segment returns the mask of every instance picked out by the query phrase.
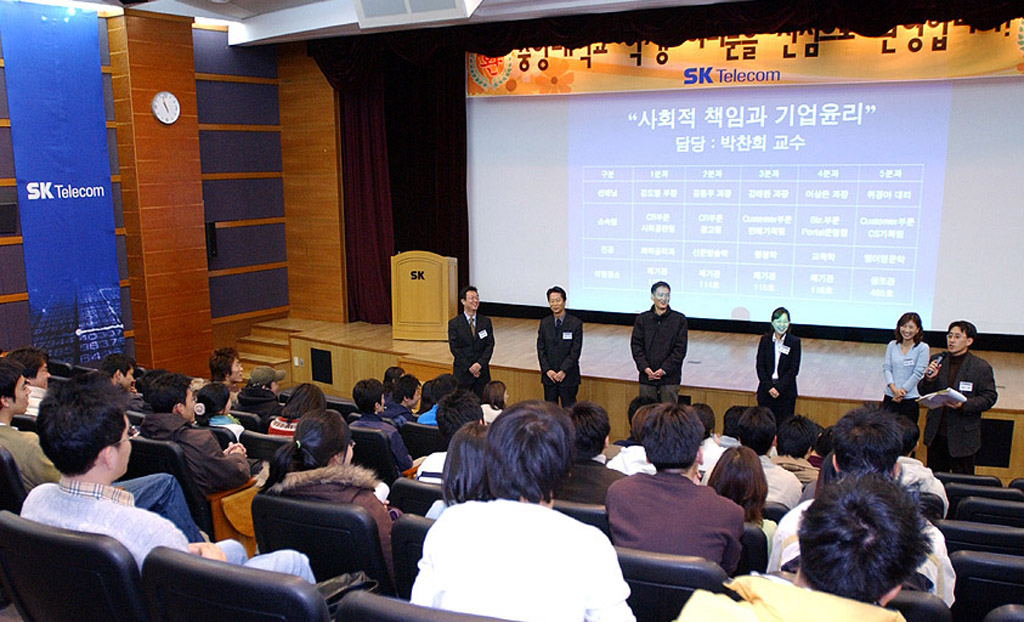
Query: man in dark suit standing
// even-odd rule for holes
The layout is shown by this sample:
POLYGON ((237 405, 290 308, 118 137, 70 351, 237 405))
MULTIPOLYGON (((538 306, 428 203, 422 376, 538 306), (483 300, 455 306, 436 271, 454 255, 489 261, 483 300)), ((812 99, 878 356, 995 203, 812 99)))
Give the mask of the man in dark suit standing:
POLYGON ((460 302, 463 307, 463 313, 450 320, 448 326, 448 338, 450 350, 454 358, 453 365, 453 374, 458 382, 460 388, 471 390, 480 398, 486 384, 490 381, 489 362, 493 352, 494 344, 493 328, 490 319, 477 313, 480 302, 477 288, 471 285, 463 288, 460 292, 460 302))
POLYGON ((552 313, 540 322, 537 341, 537 349, 545 400, 550 402, 559 403, 565 409, 575 404, 580 381, 579 359, 582 347, 583 333, 583 325, 581 320, 565 312, 565 305, 567 298, 565 290, 557 285, 547 290, 548 303, 552 313))
POLYGON ((687 350, 688 336, 687 321, 684 315, 669 308, 671 287, 665 281, 658 281, 651 286, 652 308, 637 316, 631 338, 632 355, 639 373, 639 396, 652 397, 667 403, 677 403, 681 377, 681 369, 687 350))
POLYGON ((950 323, 947 333, 947 351, 938 354, 932 358, 918 387, 922 395, 948 388, 955 389, 967 398, 966 402, 953 404, 930 409, 927 414, 924 435, 927 452, 928 467, 935 471, 973 474, 976 455, 981 446, 980 415, 994 406, 998 397, 991 364, 967 351, 977 335, 977 328, 969 321, 961 320, 950 323))

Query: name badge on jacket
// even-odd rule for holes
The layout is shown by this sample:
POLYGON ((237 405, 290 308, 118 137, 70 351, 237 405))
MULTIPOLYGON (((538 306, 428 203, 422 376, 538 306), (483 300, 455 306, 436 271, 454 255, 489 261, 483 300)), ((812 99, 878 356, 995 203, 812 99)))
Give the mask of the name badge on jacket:
POLYGON ((562 339, 565 340, 572 340, 573 336, 572 332, 570 331, 566 331, 562 333, 562 339))
POLYGON ((966 392, 973 392, 973 383, 971 382, 961 381, 959 384, 959 392, 963 393, 966 392))
POLYGON ((488 336, 488 332, 485 328, 484 330, 479 331, 478 335, 479 339, 484 339, 488 336))
POLYGON ((915 365, 915 360, 913 359, 904 359, 902 364, 906 367, 911 367, 915 365))
POLYGON ((790 352, 790 347, 785 345, 779 346, 779 350, 782 355, 788 355, 790 352))

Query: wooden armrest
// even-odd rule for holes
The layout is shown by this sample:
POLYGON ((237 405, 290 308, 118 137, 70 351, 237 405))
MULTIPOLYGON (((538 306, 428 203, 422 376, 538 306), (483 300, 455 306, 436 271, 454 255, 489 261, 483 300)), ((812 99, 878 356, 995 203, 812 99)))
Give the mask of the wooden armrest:
POLYGON ((256 478, 251 478, 244 484, 235 488, 223 491, 212 493, 206 496, 206 500, 211 503, 219 500, 227 496, 246 489, 256 484, 256 478))

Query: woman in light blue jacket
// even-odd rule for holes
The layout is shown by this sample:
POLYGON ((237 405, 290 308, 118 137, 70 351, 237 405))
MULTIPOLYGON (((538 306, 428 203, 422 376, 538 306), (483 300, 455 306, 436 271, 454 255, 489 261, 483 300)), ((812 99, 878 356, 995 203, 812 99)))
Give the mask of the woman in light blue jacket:
POLYGON ((908 418, 914 425, 918 425, 919 412, 917 384, 923 376, 929 360, 929 347, 922 341, 923 335, 921 317, 915 312, 903 313, 898 322, 894 339, 887 346, 883 368, 886 384, 884 392, 883 408, 908 418))

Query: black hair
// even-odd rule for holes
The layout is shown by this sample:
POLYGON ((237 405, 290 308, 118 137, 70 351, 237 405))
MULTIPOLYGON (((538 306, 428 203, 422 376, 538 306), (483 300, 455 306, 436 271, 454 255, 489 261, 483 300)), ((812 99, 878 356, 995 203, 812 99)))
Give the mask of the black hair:
POLYGON ((677 404, 661 404, 653 408, 644 420, 641 432, 641 442, 645 449, 647 458, 659 471, 669 469, 689 469, 696 459, 703 437, 703 424, 691 407, 677 404))
POLYGON ((908 312, 901 315, 898 321, 894 332, 896 343, 902 343, 903 338, 900 332, 901 327, 911 321, 915 323, 918 328, 918 330, 913 339, 915 345, 922 341, 924 334, 924 329, 920 315, 915 312, 908 312))
POLYGON ((901 433, 901 455, 908 456, 914 451, 917 446, 920 439, 920 431, 918 425, 904 417, 900 416, 895 418, 901 433))
POLYGON ((437 426, 446 445, 450 445, 455 433, 466 423, 481 421, 483 416, 479 399, 472 391, 458 390, 443 397, 437 404, 437 410, 436 414, 437 426))
POLYGON ((209 366, 212 382, 222 382, 228 378, 231 374, 233 364, 235 360, 240 359, 236 348, 227 347, 215 349, 209 360, 209 366))
POLYGON ((569 410, 569 415, 575 431, 576 460, 588 460, 601 453, 604 449, 606 441, 610 433, 610 424, 608 414, 604 408, 594 402, 586 401, 578 401, 569 410))
POLYGON ((428 380, 422 384, 421 389, 420 406, 417 414, 421 414, 425 413, 435 406, 435 401, 433 398, 433 390, 434 380, 428 380))
POLYGON ((667 282, 663 281, 657 281, 651 285, 650 291, 653 296, 659 288, 663 287, 667 289, 671 292, 671 286, 667 282))
POLYGON ((556 293, 560 294, 562 298, 563 302, 567 300, 567 295, 565 290, 561 287, 556 285, 548 289, 546 293, 546 299, 550 298, 551 294, 556 293))
POLYGON ((25 346, 12 350, 6 355, 5 359, 16 363, 22 366, 22 375, 27 379, 34 378, 38 373, 40 368, 44 365, 48 363, 48 354, 41 349, 29 346, 25 346))
POLYGON ((443 485, 442 494, 445 504, 449 506, 474 500, 485 501, 491 499, 486 474, 487 433, 488 427, 483 422, 473 421, 465 424, 455 432, 449 445, 443 471, 443 485))
POLYGON ((420 387, 420 381, 413 374, 406 374, 395 380, 391 390, 391 396, 393 401, 400 404, 403 400, 415 398, 416 390, 420 387))
POLYGON ((165 369, 159 368, 146 371, 136 377, 135 386, 136 391, 141 394, 146 402, 149 403, 148 397, 146 395, 151 382, 162 375, 169 373, 171 372, 165 369))
POLYGON ((795 415, 780 426, 777 432, 777 448, 779 455, 791 456, 797 458, 804 458, 812 447, 822 431, 822 427, 811 419, 801 415, 795 415))
POLYGON ((0 397, 8 397, 12 399, 16 399, 15 393, 19 379, 23 378, 23 367, 17 363, 4 358, 0 360, 0 397))
POLYGON ((791 315, 789 311, 784 307, 780 306, 773 310, 771 316, 771 320, 773 321, 779 318, 784 314, 791 319, 791 315))
POLYGON ((660 401, 657 397, 651 396, 638 395, 629 402, 627 409, 627 423, 631 425, 635 414, 642 406, 659 403, 660 401))
POLYGON ((155 413, 172 413, 176 404, 186 404, 192 380, 187 376, 177 373, 169 372, 158 376, 149 381, 145 397, 147 402, 152 406, 155 413))
POLYGON ((484 388, 481 402, 488 404, 493 408, 497 410, 502 410, 506 407, 505 400, 505 395, 507 388, 503 382, 495 380, 487 383, 484 388))
POLYGON ((575 450, 572 423, 564 411, 549 402, 527 401, 514 404, 495 419, 487 433, 486 471, 490 493, 495 499, 523 500, 533 503, 550 502, 568 474, 573 463, 575 450))
POLYGON ((442 374, 433 379, 432 392, 432 396, 435 403, 439 402, 441 398, 457 390, 459 386, 453 374, 442 374))
POLYGON ((743 446, 751 447, 759 456, 767 454, 771 447, 776 436, 776 421, 773 413, 768 407, 755 406, 746 409, 740 419, 738 425, 738 438, 743 446))
POLYGON ((708 438, 713 434, 715 426, 715 414, 711 406, 705 403, 695 403, 690 406, 700 419, 704 427, 704 439, 708 438))
POLYGON ((292 440, 278 449, 270 462, 269 476, 261 492, 282 481, 288 473, 310 470, 326 466, 334 456, 345 451, 351 443, 352 435, 348 425, 337 411, 329 410, 320 410, 305 413, 299 420, 292 440))
POLYGON ((832 452, 832 428, 831 426, 821 431, 814 444, 814 451, 820 456, 824 457, 832 452))
POLYGON ((229 387, 221 383, 209 383, 201 388, 196 395, 197 406, 202 405, 202 414, 199 413, 199 408, 196 409, 195 421, 202 426, 207 426, 211 418, 221 415, 228 404, 230 400, 230 391, 229 387))
POLYGON ((739 437, 739 422, 747 407, 743 405, 735 405, 728 408, 723 415, 723 426, 722 435, 738 439, 739 437))
POLYGON ((282 409, 281 416, 285 419, 292 421, 299 419, 307 413, 325 410, 327 405, 326 397, 321 389, 312 383, 301 383, 295 387, 282 409))
POLYGON ((120 441, 127 427, 125 415, 125 393, 110 383, 109 379, 99 374, 83 376, 49 388, 46 396, 40 404, 37 425, 39 441, 44 453, 61 473, 68 476, 82 475, 92 468, 103 449, 120 441))
POLYGON ((461 301, 465 300, 469 292, 474 292, 480 295, 476 287, 471 285, 467 285, 462 288, 459 292, 459 300, 461 301))
POLYGON ((396 366, 386 368, 382 381, 385 395, 390 395, 393 389, 395 382, 405 374, 405 370, 403 368, 396 366))
POLYGON ((801 555, 801 575, 812 589, 867 603, 876 603, 888 592, 912 576, 931 549, 924 522, 914 501, 897 483, 875 475, 846 477, 826 487, 804 513, 798 531, 801 555))
POLYGON ((876 406, 863 406, 846 413, 832 428, 832 443, 837 467, 843 476, 873 473, 891 477, 894 465, 901 454, 902 442, 902 435, 892 415, 876 406))
POLYGON ((111 378, 119 371, 125 376, 136 367, 135 361, 132 357, 119 353, 113 353, 106 356, 100 363, 99 370, 111 378))
POLYGON ((965 320, 956 320, 958 321, 951 322, 948 327, 947 332, 952 331, 953 328, 960 328, 967 338, 974 340, 976 338, 978 333, 977 329, 973 323, 965 320))
POLYGON ((382 383, 373 378, 358 381, 354 386, 352 392, 353 398, 360 413, 365 414, 372 414, 376 411, 376 406, 380 403, 384 394, 384 388, 382 383))

